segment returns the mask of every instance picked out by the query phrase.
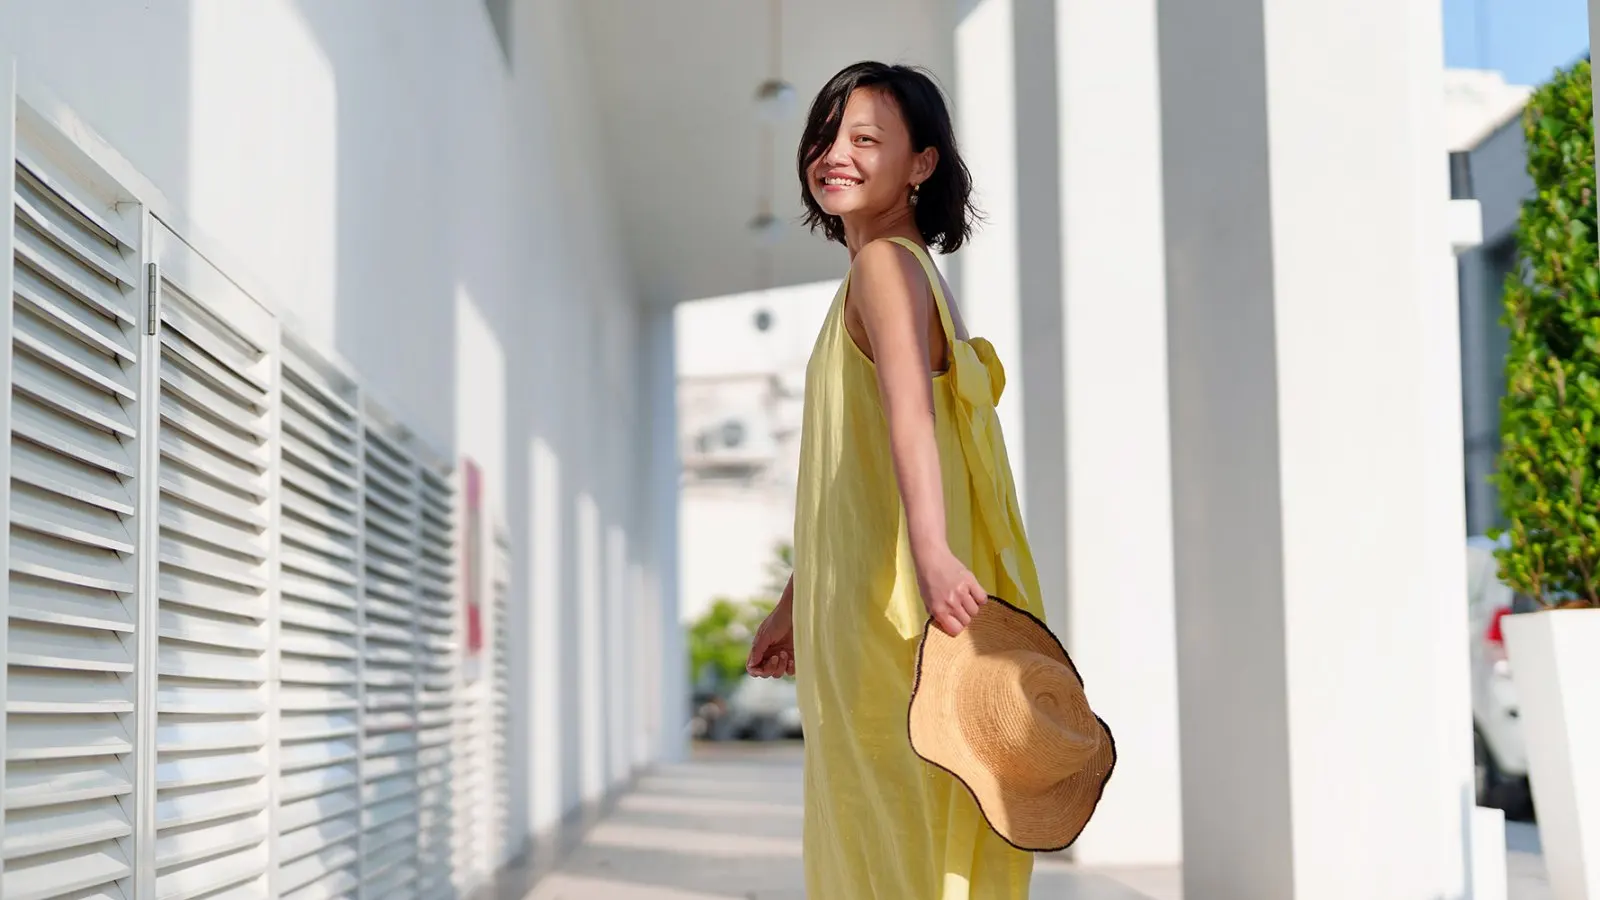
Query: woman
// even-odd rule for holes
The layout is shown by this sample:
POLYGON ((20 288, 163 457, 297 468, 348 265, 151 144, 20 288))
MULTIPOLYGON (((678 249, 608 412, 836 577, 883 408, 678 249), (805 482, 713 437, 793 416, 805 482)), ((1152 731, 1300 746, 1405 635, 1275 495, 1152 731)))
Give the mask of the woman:
POLYGON ((1042 617, 1036 573, 1023 534, 1013 482, 994 410, 1005 376, 987 341, 969 340, 926 247, 951 253, 967 239, 973 218, 970 176, 957 151, 951 119, 938 87, 917 69, 864 62, 839 72, 815 99, 799 149, 798 166, 808 224, 846 247, 852 260, 808 363, 794 542, 795 569, 778 605, 755 636, 747 670, 758 677, 796 676, 806 740, 804 849, 808 896, 822 900, 1011 900, 1027 897, 1033 859, 989 829, 972 796, 947 773, 918 759, 908 743, 907 712, 920 636, 929 621, 953 636, 963 630, 992 592, 1042 617))

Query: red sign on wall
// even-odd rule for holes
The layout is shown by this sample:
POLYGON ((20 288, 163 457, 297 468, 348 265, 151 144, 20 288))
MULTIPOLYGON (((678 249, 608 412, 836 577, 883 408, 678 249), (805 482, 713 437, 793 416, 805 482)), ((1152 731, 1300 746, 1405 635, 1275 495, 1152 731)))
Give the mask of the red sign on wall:
POLYGON ((469 683, 475 682, 480 674, 484 640, 482 591, 483 577, 482 529, 483 483, 481 468, 471 459, 463 459, 463 470, 465 493, 463 548, 463 576, 465 635, 463 670, 465 680, 469 683))

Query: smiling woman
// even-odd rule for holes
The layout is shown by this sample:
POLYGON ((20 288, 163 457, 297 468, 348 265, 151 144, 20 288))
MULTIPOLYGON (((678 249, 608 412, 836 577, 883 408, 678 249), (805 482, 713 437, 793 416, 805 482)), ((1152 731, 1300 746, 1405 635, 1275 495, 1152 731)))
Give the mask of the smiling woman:
POLYGON ((834 242, 847 241, 843 217, 859 210, 893 209, 902 198, 913 208, 915 223, 923 241, 944 253, 953 253, 967 240, 976 212, 971 203, 972 177, 956 149, 954 128, 936 84, 919 69, 864 61, 846 68, 834 76, 814 99, 800 144, 797 161, 807 224, 834 242), (836 155, 841 132, 852 149, 847 155, 836 155))
MULTIPOLYGON (((962 781, 920 758, 909 741, 907 709, 916 678, 919 643, 930 627, 958 636, 989 607, 990 593, 1042 617, 1040 593, 994 408, 1005 374, 988 341, 968 338, 927 248, 949 253, 964 244, 973 225, 972 179, 959 154, 948 109, 935 83, 919 69, 868 62, 838 72, 816 98, 796 157, 808 224, 847 249, 851 263, 812 351, 807 370, 794 534, 794 571, 781 599, 754 638, 746 670, 759 677, 794 675, 806 743, 804 852, 808 895, 836 900, 1019 900, 1028 896, 1033 857, 994 831, 962 781)), ((1043 710, 1030 724, 1033 733, 1060 733, 1060 714, 1043 710)), ((1011 750, 1003 738, 988 747, 1003 755, 1011 750)))

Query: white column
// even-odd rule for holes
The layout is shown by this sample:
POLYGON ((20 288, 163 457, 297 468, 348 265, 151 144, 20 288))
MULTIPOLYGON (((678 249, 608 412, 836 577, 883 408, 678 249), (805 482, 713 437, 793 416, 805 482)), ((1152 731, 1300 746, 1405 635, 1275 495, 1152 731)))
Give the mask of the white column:
POLYGON ((1437 2, 1376 0, 1311 5, 1295 0, 1158 0, 1159 14, 1183 760, 1185 896, 1189 900, 1460 897, 1464 891, 1462 796, 1446 796, 1456 763, 1466 700, 1460 601, 1439 530, 1460 527, 1460 488, 1441 492, 1434 466, 1457 472, 1460 450, 1445 415, 1423 414, 1451 391, 1439 368, 1445 357, 1427 338, 1448 298, 1445 157, 1438 135, 1440 22, 1437 2))
MULTIPOLYGON (((1019 232, 1017 143, 1016 70, 1005 62, 1012 59, 1013 0, 971 0, 955 28, 956 90, 952 99, 962 155, 974 174, 974 202, 986 218, 959 254, 956 285, 958 306, 971 333, 989 339, 1008 371, 1007 387, 997 407, 1011 465, 1019 486, 1026 484, 1026 434, 1023 413, 1024 379, 1020 378, 1023 336, 1017 265, 1019 232)), ((1032 505, 1024 490, 1018 494, 1026 516, 1032 505)))
POLYGON ((1058 92, 1061 243, 1059 262, 1064 311, 1069 630, 1070 647, 1096 708, 1118 736, 1119 762, 1100 811, 1075 850, 1081 863, 1112 865, 1175 862, 1182 856, 1172 538, 1165 292, 1163 264, 1160 126, 1154 0, 1057 0, 1054 34, 1058 92))
POLYGON ((678 516, 680 469, 677 447, 677 407, 674 315, 671 306, 662 305, 644 310, 643 335, 645 354, 643 393, 648 419, 643 497, 652 573, 647 579, 648 602, 652 607, 651 620, 657 627, 658 644, 653 654, 659 662, 659 710, 657 751, 660 761, 683 760, 688 750, 689 691, 687 649, 678 611, 678 516))
POLYGON ((1091 700, 1117 736, 1120 762, 1097 815, 1074 848, 1075 859, 1087 865, 1168 864, 1181 856, 1160 168, 1154 0, 977 0, 963 4, 956 26, 961 140, 990 220, 962 259, 961 285, 974 321, 999 329, 996 345, 1006 362, 1022 433, 1003 417, 1009 449, 1028 460, 1023 485, 1029 534, 1045 590, 1048 620, 1065 641, 1085 679, 1091 700))

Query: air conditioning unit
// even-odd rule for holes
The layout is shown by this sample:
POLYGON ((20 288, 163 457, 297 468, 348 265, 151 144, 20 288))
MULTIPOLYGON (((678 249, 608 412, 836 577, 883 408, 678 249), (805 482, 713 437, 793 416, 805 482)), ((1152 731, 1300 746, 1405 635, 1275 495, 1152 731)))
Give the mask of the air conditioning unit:
POLYGON ((685 448, 685 464, 713 466, 765 465, 775 457, 777 445, 770 423, 765 416, 752 412, 739 412, 709 418, 707 423, 694 432, 689 447, 685 448))

